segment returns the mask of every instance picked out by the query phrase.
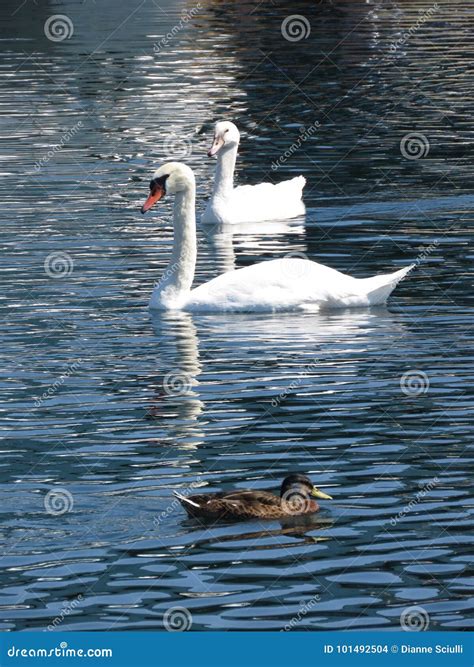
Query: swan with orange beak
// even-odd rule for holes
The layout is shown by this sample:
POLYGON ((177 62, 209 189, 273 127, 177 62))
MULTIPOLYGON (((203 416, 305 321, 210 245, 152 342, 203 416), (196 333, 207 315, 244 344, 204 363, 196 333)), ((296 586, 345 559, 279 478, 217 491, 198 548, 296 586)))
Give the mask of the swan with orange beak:
POLYGON ((246 185, 234 187, 234 171, 241 134, 235 124, 229 121, 219 121, 215 126, 213 142, 208 152, 208 156, 217 158, 216 172, 212 194, 202 217, 202 222, 227 224, 289 219, 304 215, 305 207, 302 198, 302 192, 306 182, 305 178, 301 176, 277 183, 266 182, 255 185, 246 185))
POLYGON ((384 303, 397 284, 414 266, 407 266, 393 273, 358 279, 313 261, 299 258, 282 258, 265 261, 224 273, 192 289, 196 263, 197 247, 195 209, 195 178, 192 170, 182 163, 173 162, 165 164, 156 171, 150 184, 150 193, 141 211, 145 212, 165 195, 174 195, 173 218, 173 245, 168 266, 159 282, 154 288, 150 303, 150 308, 166 310, 181 310, 207 312, 242 312, 313 311, 329 308, 365 307, 384 303))
POLYGON ((157 176, 154 176, 150 182, 150 193, 148 197, 143 205, 141 209, 141 213, 144 214, 157 202, 166 194, 166 179, 169 177, 166 175, 161 175, 157 176))

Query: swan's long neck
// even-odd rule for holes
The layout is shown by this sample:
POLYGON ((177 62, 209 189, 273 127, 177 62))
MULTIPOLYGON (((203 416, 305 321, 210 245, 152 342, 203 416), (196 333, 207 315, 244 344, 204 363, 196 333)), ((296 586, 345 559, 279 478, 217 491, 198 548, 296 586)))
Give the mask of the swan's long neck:
POLYGON ((224 197, 230 195, 233 190, 233 178, 237 154, 238 146, 239 145, 235 144, 229 147, 223 146, 219 152, 217 161, 216 174, 213 192, 213 197, 224 197))
POLYGON ((173 247, 170 261, 157 287, 154 297, 167 307, 180 307, 181 303, 191 289, 194 277, 197 250, 196 237, 195 208, 195 185, 191 182, 186 189, 178 192, 175 196, 173 221, 174 233, 173 247))

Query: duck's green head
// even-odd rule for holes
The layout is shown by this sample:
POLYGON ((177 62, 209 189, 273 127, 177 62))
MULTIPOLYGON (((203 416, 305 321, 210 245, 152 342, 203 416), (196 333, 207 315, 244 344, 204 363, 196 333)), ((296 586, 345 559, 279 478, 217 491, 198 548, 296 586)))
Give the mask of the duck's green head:
POLYGON ((315 498, 331 500, 331 496, 318 489, 307 476, 297 473, 293 473, 287 476, 286 476, 282 483, 280 491, 280 497, 286 497, 293 492, 294 493, 298 493, 303 496, 311 496, 315 498))

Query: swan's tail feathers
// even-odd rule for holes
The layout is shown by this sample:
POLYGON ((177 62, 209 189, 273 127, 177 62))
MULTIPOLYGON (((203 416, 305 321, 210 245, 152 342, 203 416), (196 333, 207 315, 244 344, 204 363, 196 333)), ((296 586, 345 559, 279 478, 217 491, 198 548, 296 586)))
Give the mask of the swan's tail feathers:
POLYGON ((200 505, 194 501, 176 491, 173 491, 175 497, 181 502, 183 506, 188 512, 200 507, 200 505))
POLYGON ((294 178, 292 181, 295 185, 301 192, 302 194, 302 191, 306 184, 306 179, 304 176, 300 175, 300 176, 294 178))
POLYGON ((370 305, 379 305, 384 304, 397 285, 416 265, 412 264, 400 270, 390 274, 381 275, 365 279, 363 279, 364 286, 370 305))
POLYGON ((303 189, 306 184, 306 178, 301 175, 281 182, 276 185, 277 188, 280 188, 280 191, 288 196, 290 193, 297 196, 301 197, 303 189))

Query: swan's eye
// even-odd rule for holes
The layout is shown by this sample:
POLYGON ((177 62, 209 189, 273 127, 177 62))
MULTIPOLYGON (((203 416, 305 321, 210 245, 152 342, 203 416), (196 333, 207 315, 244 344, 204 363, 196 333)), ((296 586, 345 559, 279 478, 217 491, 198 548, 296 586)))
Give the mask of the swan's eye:
POLYGON ((165 175, 160 177, 152 179, 149 184, 150 190, 152 190, 158 185, 164 188, 166 180, 169 176, 170 175, 165 175))

